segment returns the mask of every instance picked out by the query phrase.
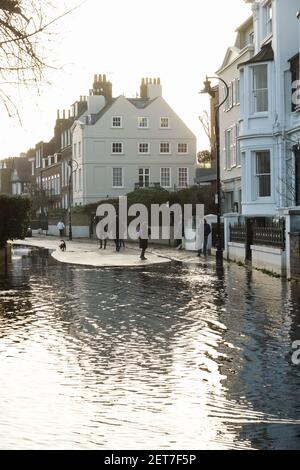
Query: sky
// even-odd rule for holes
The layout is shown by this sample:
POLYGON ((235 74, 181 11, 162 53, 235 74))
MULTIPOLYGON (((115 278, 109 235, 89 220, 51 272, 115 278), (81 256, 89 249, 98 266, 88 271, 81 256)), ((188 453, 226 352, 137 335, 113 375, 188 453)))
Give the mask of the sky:
MULTIPOLYGON (((198 150, 208 148, 208 143, 198 118, 209 105, 208 98, 198 93, 202 88, 206 74, 213 76, 223 61, 227 48, 235 42, 235 30, 251 14, 250 7, 241 0, 153 0, 144 2, 140 0, 116 0, 112 1, 86 0, 80 7, 55 24, 51 35, 45 44, 48 63, 58 66, 59 70, 50 70, 46 76, 50 84, 44 84, 38 94, 36 89, 27 90, 21 87, 13 89, 13 98, 18 108, 21 118, 21 123, 15 118, 9 118, 5 110, 0 107, 0 159, 12 156, 16 156, 34 146, 37 142, 50 140, 53 135, 57 109, 69 109, 70 105, 82 95, 87 95, 92 85, 94 74, 106 74, 113 86, 113 96, 123 95, 134 98, 139 91, 141 77, 161 77, 163 97, 180 117, 196 135, 198 150)), ((66 8, 78 4, 81 0, 51 0, 60 9, 51 12, 52 16, 66 8)))

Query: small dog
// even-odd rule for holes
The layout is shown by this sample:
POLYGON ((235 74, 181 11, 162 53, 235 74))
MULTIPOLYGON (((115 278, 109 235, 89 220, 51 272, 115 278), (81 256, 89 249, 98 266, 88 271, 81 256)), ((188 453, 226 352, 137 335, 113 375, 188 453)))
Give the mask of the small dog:
POLYGON ((64 252, 65 250, 66 252, 66 245, 65 241, 61 240, 61 244, 59 246, 60 250, 64 252))

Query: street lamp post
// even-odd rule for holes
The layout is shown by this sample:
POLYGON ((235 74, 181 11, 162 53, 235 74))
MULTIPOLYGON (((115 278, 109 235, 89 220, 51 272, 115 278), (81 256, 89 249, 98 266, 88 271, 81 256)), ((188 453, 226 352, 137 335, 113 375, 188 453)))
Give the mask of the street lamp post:
POLYGON ((221 222, 221 179, 220 156, 220 140, 219 117, 219 111, 221 107, 226 101, 229 95, 229 88, 227 84, 224 80, 219 77, 206 77, 206 81, 204 83, 204 89, 199 93, 208 93, 213 99, 216 95, 216 91, 211 87, 211 80, 216 79, 220 81, 224 84, 225 88, 225 99, 216 106, 215 117, 216 156, 217 176, 217 226, 216 263, 217 267, 223 267, 223 250, 222 245, 221 222))
POLYGON ((70 171, 68 185, 68 198, 69 218, 69 241, 72 241, 73 238, 72 233, 72 196, 71 198, 72 193, 71 191, 72 185, 73 173, 77 170, 78 166, 77 162, 72 159, 71 158, 68 162, 68 167, 69 165, 70 171), (73 167, 74 162, 76 164, 76 168, 74 170, 73 167))

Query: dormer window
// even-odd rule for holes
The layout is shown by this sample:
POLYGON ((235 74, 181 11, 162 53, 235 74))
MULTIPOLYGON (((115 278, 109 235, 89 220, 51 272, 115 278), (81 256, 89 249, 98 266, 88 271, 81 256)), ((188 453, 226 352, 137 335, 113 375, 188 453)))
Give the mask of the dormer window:
POLYGON ((273 17, 272 4, 272 0, 271 0, 265 5, 264 9, 265 21, 265 30, 266 36, 268 36, 272 34, 273 28, 273 17))

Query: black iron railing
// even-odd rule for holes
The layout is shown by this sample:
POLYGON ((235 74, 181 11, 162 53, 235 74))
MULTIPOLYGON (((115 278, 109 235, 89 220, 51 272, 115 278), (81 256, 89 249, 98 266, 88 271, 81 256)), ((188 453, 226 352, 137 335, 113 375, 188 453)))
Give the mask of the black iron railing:
POLYGON ((265 224, 260 226, 258 223, 254 223, 253 228, 253 245, 263 245, 281 248, 285 250, 285 223, 284 219, 272 220, 266 219, 265 224))
POLYGON ((246 243, 246 225, 243 223, 238 223, 234 225, 230 225, 229 229, 230 231, 230 242, 242 243, 246 243))

